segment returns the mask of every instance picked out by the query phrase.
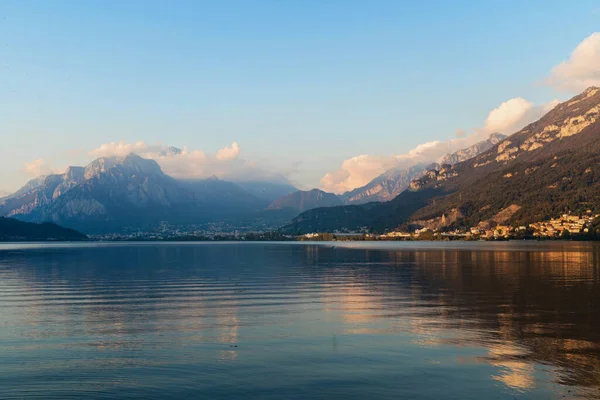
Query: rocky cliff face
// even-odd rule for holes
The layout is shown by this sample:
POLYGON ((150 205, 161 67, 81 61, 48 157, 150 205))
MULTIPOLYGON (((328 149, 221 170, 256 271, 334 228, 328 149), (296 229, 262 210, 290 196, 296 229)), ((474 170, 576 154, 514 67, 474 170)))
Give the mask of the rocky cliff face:
POLYGON ((411 181, 419 177, 426 172, 428 168, 434 168, 434 164, 425 164, 421 163, 409 168, 395 168, 384 173, 373 180, 364 186, 345 193, 340 196, 346 204, 364 204, 369 202, 384 201, 389 201, 407 188, 411 181))
POLYGON ((28 182, 25 186, 15 193, 7 197, 0 200, 0 215, 11 216, 31 213, 34 209, 45 206, 83 181, 83 168, 79 167, 71 167, 63 174, 51 175, 37 178, 28 182))
POLYGON ((452 154, 448 154, 438 161, 438 164, 446 164, 453 165, 470 159, 488 150, 494 146, 507 138, 508 136, 498 133, 493 133, 485 140, 477 143, 467 148, 458 151, 452 154))
POLYGON ((456 177, 459 173, 449 164, 443 164, 437 169, 429 170, 423 174, 423 176, 419 178, 412 181, 408 187, 412 190, 418 190, 426 186, 432 186, 436 187, 441 185, 441 184, 449 179, 456 177))

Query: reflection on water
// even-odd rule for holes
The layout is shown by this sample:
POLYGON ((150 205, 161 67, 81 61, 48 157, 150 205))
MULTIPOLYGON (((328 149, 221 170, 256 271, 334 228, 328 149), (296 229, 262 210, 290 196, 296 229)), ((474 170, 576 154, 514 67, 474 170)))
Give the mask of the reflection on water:
POLYGON ((600 399, 600 246, 589 243, 452 243, 242 244, 0 245, 0 398, 62 398, 75 395, 90 398, 182 398, 203 396, 209 398, 482 398, 558 398, 600 399))

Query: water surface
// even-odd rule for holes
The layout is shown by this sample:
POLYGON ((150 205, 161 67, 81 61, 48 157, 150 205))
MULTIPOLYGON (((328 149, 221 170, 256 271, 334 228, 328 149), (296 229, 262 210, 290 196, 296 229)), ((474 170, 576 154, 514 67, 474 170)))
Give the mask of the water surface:
POLYGON ((73 397, 93 399, 108 398, 149 399, 206 398, 376 399, 381 398, 440 399, 600 399, 600 245, 581 243, 413 243, 232 243, 0 244, 0 399, 34 398, 57 399, 73 397))

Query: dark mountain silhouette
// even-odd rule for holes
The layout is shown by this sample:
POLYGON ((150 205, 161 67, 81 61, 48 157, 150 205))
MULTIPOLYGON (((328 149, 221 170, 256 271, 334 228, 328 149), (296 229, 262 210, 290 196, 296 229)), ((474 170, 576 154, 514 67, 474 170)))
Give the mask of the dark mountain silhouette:
POLYGON ((86 240, 87 236, 74 230, 62 227, 52 223, 48 223, 38 224, 25 222, 10 218, 6 218, 0 217, 0 241, 46 241, 50 240, 71 241, 77 241, 86 240))

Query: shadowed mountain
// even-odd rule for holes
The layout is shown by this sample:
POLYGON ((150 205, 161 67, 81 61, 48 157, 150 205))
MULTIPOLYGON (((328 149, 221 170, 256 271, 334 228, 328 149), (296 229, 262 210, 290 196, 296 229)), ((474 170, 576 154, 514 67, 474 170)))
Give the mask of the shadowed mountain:
POLYGON ((87 236, 74 230, 62 227, 52 223, 48 223, 38 224, 25 222, 10 218, 6 218, 0 217, 0 241, 46 241, 50 240, 71 241, 77 241, 86 240, 87 236))
POLYGON ((521 225, 554 217, 566 211, 581 212, 589 209, 600 212, 600 175, 596 167, 600 162, 600 88, 591 87, 578 96, 558 105, 543 117, 479 155, 456 165, 444 165, 439 169, 430 170, 410 184, 410 188, 389 202, 359 206, 311 210, 298 216, 285 230, 291 232, 326 231, 367 227, 377 231, 408 225, 445 229, 470 227, 484 221, 521 225))

